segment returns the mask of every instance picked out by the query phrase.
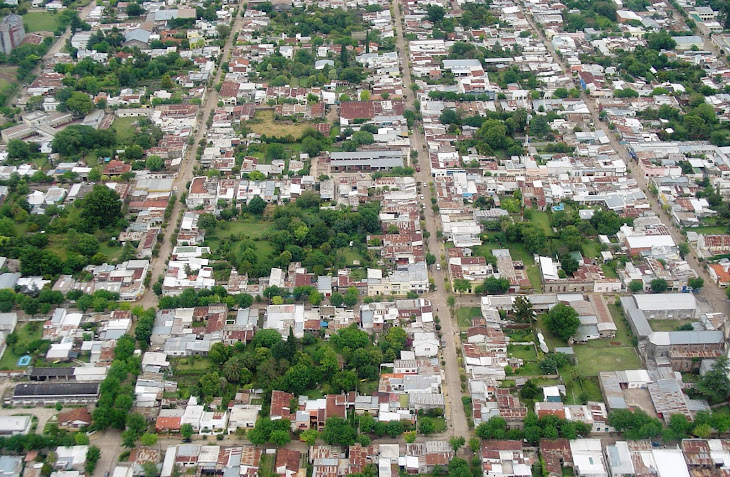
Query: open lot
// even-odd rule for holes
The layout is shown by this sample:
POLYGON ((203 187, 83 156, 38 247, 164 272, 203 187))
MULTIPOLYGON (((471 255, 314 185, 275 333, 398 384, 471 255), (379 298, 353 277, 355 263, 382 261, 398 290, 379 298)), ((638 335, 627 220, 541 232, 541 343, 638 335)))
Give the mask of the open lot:
POLYGON ((591 347, 579 345, 574 346, 574 350, 577 362, 576 366, 579 372, 583 376, 597 376, 600 371, 613 371, 631 369, 636 369, 641 367, 641 361, 636 352, 635 348, 622 346, 611 347, 607 340, 593 340, 596 341, 605 341, 610 347, 591 347))
POLYGON ((247 127, 257 134, 265 134, 269 136, 286 136, 290 134, 296 138, 300 136, 312 124, 308 122, 300 122, 294 123, 290 121, 275 121, 273 110, 257 110, 254 119, 246 123, 247 127))
POLYGON ((466 308, 459 308, 457 311, 457 320, 460 328, 464 330, 470 327, 472 322, 472 318, 475 317, 481 316, 481 309, 478 307, 468 307, 466 308))
POLYGON ((673 331, 682 326, 685 325, 694 323, 696 320, 689 319, 685 320, 677 320, 673 319, 657 320, 651 319, 653 320, 648 320, 650 326, 653 331, 673 331))
POLYGON ((49 12, 31 12, 26 14, 22 17, 26 32, 48 31, 53 32, 58 28, 60 17, 57 13, 49 12))
POLYGON ((134 141, 136 130, 136 125, 139 118, 133 117, 125 117, 123 118, 116 118, 113 122, 111 128, 116 131, 118 140, 120 144, 132 144, 134 141))

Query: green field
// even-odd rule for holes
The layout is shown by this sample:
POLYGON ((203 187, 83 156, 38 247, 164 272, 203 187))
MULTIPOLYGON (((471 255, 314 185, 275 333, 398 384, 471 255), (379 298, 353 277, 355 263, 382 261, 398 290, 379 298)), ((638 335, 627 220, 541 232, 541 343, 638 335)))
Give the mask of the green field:
POLYGON ((508 345, 508 352, 509 356, 524 360, 526 362, 537 361, 537 354, 534 345, 508 345))
POLYGON ((584 241, 582 246, 583 256, 591 258, 595 258, 600 256, 600 245, 596 242, 591 240, 589 241, 584 241))
POLYGON ((531 210, 530 214, 531 214, 529 222, 535 224, 538 228, 542 229, 547 237, 550 237, 554 235, 553 231, 550 224, 550 217, 546 211, 531 210))
POLYGON ((277 477, 277 474, 274 472, 275 458, 274 454, 267 454, 265 453, 261 455, 259 466, 258 475, 261 477, 277 477))
MULTIPOLYGON (((621 346, 600 348, 579 345, 573 347, 577 361, 577 368, 581 376, 597 376, 600 371, 614 371, 641 368, 641 362, 634 348, 621 346)), ((593 340, 596 341, 605 341, 608 345, 608 340, 593 340)))
POLYGON ((311 127, 311 123, 305 122, 275 121, 273 110, 260 110, 256 112, 254 119, 245 124, 254 132, 258 134, 265 134, 271 136, 286 136, 290 134, 297 138, 309 127, 311 127))
POLYGON ((471 325, 473 317, 477 317, 481 316, 481 309, 478 307, 473 307, 469 308, 459 308, 456 313, 459 326, 462 329, 468 329, 471 325))
MULTIPOLYGON (((574 379, 566 380, 566 404, 581 404, 580 396, 582 392, 588 401, 603 401, 602 395, 597 377, 582 377, 579 379, 574 379)), ((565 372, 561 371, 561 374, 565 376, 565 372)))
MULTIPOLYGON (((42 338, 42 327, 40 322, 34 322, 23 325, 18 325, 14 333, 18 338, 18 343, 29 343, 42 338)), ((0 359, 0 370, 9 370, 22 369, 17 366, 18 360, 21 356, 14 354, 10 346, 8 346, 0 359)))
POLYGON ((58 13, 46 12, 31 12, 26 14, 22 17, 26 32, 48 31, 53 32, 58 28, 60 17, 58 13))
POLYGON ((125 145, 133 143, 136 135, 136 125, 139 118, 133 117, 126 117, 122 118, 116 118, 113 122, 111 128, 116 131, 117 137, 118 142, 125 145))
POLYGON ((702 226, 704 227, 699 227, 685 228, 684 230, 687 232, 695 232, 699 234, 714 235, 718 235, 725 234, 729 231, 727 227, 719 226, 702 226))

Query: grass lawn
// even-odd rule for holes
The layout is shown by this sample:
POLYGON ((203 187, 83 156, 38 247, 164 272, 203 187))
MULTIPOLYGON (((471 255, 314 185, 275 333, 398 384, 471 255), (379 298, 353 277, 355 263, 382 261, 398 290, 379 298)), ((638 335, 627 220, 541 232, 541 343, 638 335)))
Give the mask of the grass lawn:
POLYGON ((682 320, 672 319, 658 320, 652 319, 648 321, 650 326, 653 331, 673 331, 677 328, 686 324, 690 324, 695 322, 697 320, 690 319, 682 320))
POLYGON ((537 226, 537 227, 542 229, 547 237, 554 236, 553 231, 550 225, 550 218, 547 212, 543 211, 535 210, 531 210, 531 217, 529 221, 537 226))
POLYGON ((537 361, 537 354, 534 346, 530 345, 508 345, 508 354, 513 357, 520 359, 522 359, 526 362, 533 362, 537 361))
POLYGON ((592 241, 586 241, 582 244, 583 256, 593 258, 600 256, 600 246, 597 242, 590 240, 592 241))
POLYGON ((701 227, 697 227, 687 228, 683 229, 688 232, 695 232, 699 234, 715 235, 722 234, 726 234, 728 229, 727 227, 717 226, 703 226, 701 227))
POLYGON ((615 279, 619 277, 618 276, 614 269, 609 265, 607 264, 602 264, 602 269, 606 277, 615 279))
POLYGON ((540 376, 545 374, 540 368, 537 362, 526 362, 523 366, 515 370, 515 375, 526 376, 540 376))
POLYGON ((286 136, 290 134, 296 138, 300 136, 307 128, 313 125, 308 122, 301 122, 293 123, 289 121, 275 121, 273 110, 261 110, 256 112, 254 119, 245 124, 253 131, 258 134, 266 134, 269 136, 286 136))
POLYGON ((277 474, 274 472, 275 456, 274 454, 267 454, 265 453, 261 455, 259 466, 258 475, 261 477, 277 477, 277 474))
MULTIPOLYGON (((580 396, 583 392, 589 401, 603 401, 603 399, 597 377, 582 377, 581 380, 566 379, 566 404, 581 404, 580 396)), ((560 373, 565 376, 564 372, 560 373)))
MULTIPOLYGON (((612 371, 632 369, 636 369, 641 367, 641 361, 636 352, 635 348, 622 346, 600 348, 577 345, 574 349, 577 362, 576 366, 581 376, 595 376, 602 371, 612 371)), ((606 341, 604 340, 594 340, 597 341, 606 341)))
POLYGON ((347 266, 355 266, 355 261, 358 261, 361 265, 365 259, 357 250, 357 249, 345 247, 345 248, 339 250, 338 255, 341 255, 344 259, 347 266))
POLYGON ((537 325, 536 330, 543 333, 544 338, 546 343, 550 351, 554 351, 555 347, 564 347, 568 346, 567 342, 557 337, 550 332, 544 322, 547 315, 543 314, 538 316, 537 321, 537 325))
POLYGON ((176 375, 201 375, 206 373, 210 369, 213 364, 211 360, 207 358, 171 358, 171 365, 176 375))
POLYGON ((10 88, 15 84, 16 80, 17 71, 17 67, 13 66, 2 66, 0 69, 0 92, 10 88))
POLYGON ((432 418, 433 421, 435 425, 435 428, 434 433, 439 434, 445 432, 446 432, 447 428, 445 418, 441 417, 436 417, 438 418, 432 418))
POLYGON ((60 15, 56 13, 46 12, 31 12, 22 16, 26 32, 48 31, 53 32, 58 28, 60 17, 60 15))
MULTIPOLYGON (((32 322, 22 326, 18 326, 14 332, 18 339, 18 343, 29 343, 42 338, 42 327, 40 322, 32 322)), ((17 366, 19 356, 12 352, 12 347, 8 346, 0 359, 0 370, 9 370, 22 369, 17 366)))
POLYGON ((486 256, 487 252, 490 252, 495 249, 508 248, 512 259, 516 261, 522 261, 525 265, 525 269, 534 291, 541 292, 541 276, 538 268, 534 261, 533 254, 529 252, 524 244, 520 243, 510 243, 505 246, 498 243, 489 242, 474 248, 474 255, 486 256))
POLYGON ((252 222, 236 221, 234 222, 225 222, 225 226, 217 228, 214 235, 222 240, 233 235, 244 235, 251 238, 257 238, 264 234, 270 227, 270 223, 262 221, 252 222))
POLYGON ((137 128, 136 125, 139 118, 133 117, 127 117, 123 118, 116 118, 113 122, 111 128, 117 132, 117 139, 119 143, 124 145, 133 143, 135 138, 137 128))
POLYGON ((472 318, 481 316, 481 309, 478 307, 469 307, 467 308, 459 308, 457 311, 457 320, 460 328, 464 329, 471 328, 472 318))

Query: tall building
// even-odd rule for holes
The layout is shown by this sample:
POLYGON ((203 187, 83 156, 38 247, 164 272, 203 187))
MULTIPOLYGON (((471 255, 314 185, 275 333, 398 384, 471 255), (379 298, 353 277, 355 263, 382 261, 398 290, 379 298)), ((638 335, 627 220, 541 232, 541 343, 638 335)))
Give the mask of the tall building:
POLYGON ((25 32, 23 24, 22 17, 16 14, 10 14, 0 22, 0 49, 3 53, 8 54, 15 48, 18 47, 25 37, 25 32))

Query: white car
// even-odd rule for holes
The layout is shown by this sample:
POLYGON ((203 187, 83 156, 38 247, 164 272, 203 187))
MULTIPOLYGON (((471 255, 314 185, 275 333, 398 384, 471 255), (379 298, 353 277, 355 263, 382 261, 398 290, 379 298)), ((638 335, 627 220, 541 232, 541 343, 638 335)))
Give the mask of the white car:
POLYGON ((441 270, 441 266, 440 264, 436 264, 436 270, 440 270, 439 271, 441 270))

